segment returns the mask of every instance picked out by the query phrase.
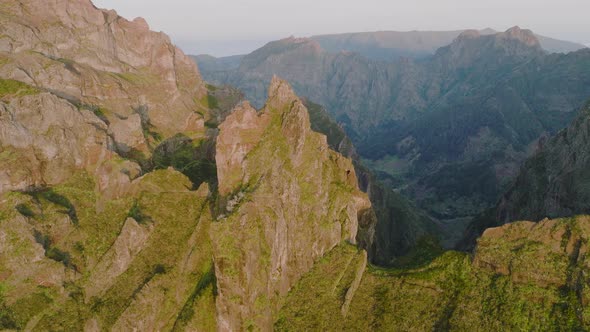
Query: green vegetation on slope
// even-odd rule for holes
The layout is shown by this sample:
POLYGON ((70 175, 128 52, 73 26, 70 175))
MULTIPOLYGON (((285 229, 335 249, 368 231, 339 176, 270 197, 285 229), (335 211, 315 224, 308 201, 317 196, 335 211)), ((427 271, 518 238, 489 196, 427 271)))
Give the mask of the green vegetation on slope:
POLYGON ((6 219, 0 223, 0 231, 7 235, 9 249, 13 256, 0 258, 0 273, 9 272, 0 292, 1 327, 22 329, 31 321, 36 330, 83 330, 88 321, 94 319, 102 329, 126 329, 134 324, 134 315, 146 312, 154 305, 160 309, 148 315, 155 320, 153 324, 168 323, 153 329, 172 329, 173 325, 186 327, 205 326, 215 330, 214 291, 215 285, 208 228, 211 221, 206 185, 196 192, 185 189, 192 183, 180 173, 168 170, 159 170, 146 175, 136 185, 137 193, 121 199, 106 200, 95 193, 95 183, 86 174, 78 174, 65 184, 30 194, 10 193, 3 196, 2 214, 6 219), (23 266, 21 259, 29 260, 38 243, 45 251, 45 258, 23 266), (65 208, 75 209, 78 221, 75 226, 65 208), (120 256, 120 248, 128 248, 130 257, 120 256), (36 276, 24 281, 19 278, 24 273, 36 276), (128 217, 139 219, 135 227, 128 217), (119 271, 116 264, 124 264, 125 269, 119 271), (140 251, 135 251, 134 246, 139 246, 140 251))
POLYGON ((168 167, 172 167, 187 176, 193 184, 194 189, 198 188, 202 183, 206 182, 212 185, 216 183, 217 179, 216 167, 214 157, 214 142, 211 140, 193 140, 183 135, 179 134, 162 142, 154 151, 152 156, 151 163, 154 169, 164 169, 168 167))
POLYGON ((538 151, 523 164, 517 177, 495 207, 477 216, 470 224, 461 243, 461 248, 470 250, 475 244, 476 238, 487 228, 519 220, 529 220, 538 221, 546 217, 551 218, 557 218, 590 213, 590 166, 588 136, 590 132, 590 102, 580 110, 577 117, 570 126, 549 139, 544 139, 540 142, 538 151))
POLYGON ((361 190, 366 191, 372 203, 372 208, 377 216, 377 220, 374 250, 371 254, 374 263, 381 265, 397 264, 396 259, 400 256, 406 256, 417 244, 422 239, 434 240, 435 237, 440 241, 447 235, 425 212, 419 209, 398 193, 391 190, 389 186, 379 180, 368 168, 364 166, 365 162, 360 160, 351 141, 342 127, 335 122, 324 108, 308 100, 303 100, 309 113, 312 130, 326 135, 330 148, 352 159, 361 190))
POLYGON ((579 217, 574 219, 548 220, 541 223, 521 222, 490 230, 480 240, 474 257, 459 252, 447 252, 420 266, 391 269, 372 267, 367 268, 347 315, 343 316, 340 309, 341 299, 338 292, 332 291, 346 273, 348 260, 354 260, 356 249, 339 246, 315 264, 314 268, 291 291, 286 299, 275 324, 276 330, 301 331, 311 330, 340 331, 394 330, 511 331, 517 330, 568 331, 589 329, 590 308, 587 304, 590 288, 582 276, 589 272, 585 254, 590 236, 590 217, 579 217))
POLYGON ((29 85, 22 82, 10 79, 0 79, 0 100, 4 100, 8 99, 12 97, 18 97, 35 94, 39 92, 39 90, 29 85))
POLYGON ((218 301, 218 315, 228 329, 270 329, 283 297, 291 286, 312 266, 313 262, 341 241, 357 242, 362 247, 370 247, 374 217, 367 199, 358 189, 351 162, 328 148, 324 137, 310 130, 307 111, 286 82, 274 78, 270 88, 271 93, 264 109, 258 112, 247 106, 240 108, 222 124, 217 146, 221 211, 217 221, 212 226, 216 274, 221 292, 218 301))

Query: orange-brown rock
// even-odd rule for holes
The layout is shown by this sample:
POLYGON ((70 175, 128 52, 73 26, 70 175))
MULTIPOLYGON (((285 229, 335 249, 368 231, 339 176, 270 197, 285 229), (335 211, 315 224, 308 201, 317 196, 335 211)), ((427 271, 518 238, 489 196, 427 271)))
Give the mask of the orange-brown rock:
POLYGON ((118 154, 149 157, 151 145, 178 133, 194 138, 205 137, 204 121, 209 118, 205 87, 195 63, 172 44, 168 36, 160 32, 150 31, 146 21, 140 18, 129 21, 112 11, 98 9, 88 0, 17 1, 6 0, 0 6, 0 78, 23 82, 41 92, 34 96, 11 96, 3 101, 0 124, 0 152, 13 157, 0 160, 4 166, 0 172, 0 191, 23 189, 33 186, 56 184, 68 177, 74 169, 84 169, 99 176, 99 189, 110 190, 114 195, 124 193, 125 174, 121 180, 121 172, 137 175, 137 166, 128 163, 123 166, 109 163, 118 154))
POLYGON ((351 161, 329 149, 325 136, 311 131, 308 112, 286 82, 274 77, 269 89, 269 98, 264 108, 258 113, 247 104, 238 107, 220 127, 216 156, 223 215, 212 226, 211 234, 218 287, 217 308, 218 327, 223 330, 241 330, 250 328, 271 329, 279 306, 279 300, 319 258, 343 240, 367 247, 371 245, 375 220, 368 197, 358 189, 356 176, 351 161))

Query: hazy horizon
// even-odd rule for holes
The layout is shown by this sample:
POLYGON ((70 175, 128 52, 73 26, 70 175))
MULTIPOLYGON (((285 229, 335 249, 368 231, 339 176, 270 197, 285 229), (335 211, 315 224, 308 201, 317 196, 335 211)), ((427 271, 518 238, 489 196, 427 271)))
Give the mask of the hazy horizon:
POLYGON ((169 0, 164 11, 160 0, 128 0, 123 3, 119 0, 93 0, 94 4, 99 8, 115 9, 121 16, 131 19, 140 16, 145 18, 153 30, 166 32, 187 54, 210 54, 216 56, 225 56, 248 53, 270 41, 290 36, 305 37, 323 34, 382 31, 441 31, 491 28, 501 32, 515 25, 532 30, 538 34, 558 39, 566 40, 590 46, 590 24, 585 14, 590 12, 590 2, 581 0, 564 0, 559 2, 524 0, 516 4, 507 0, 486 1, 452 0, 445 3, 432 3, 428 0, 418 0, 411 2, 376 0, 361 2, 326 0, 322 2, 306 0, 279 3, 271 0, 252 0, 246 3, 235 0, 203 0, 196 3, 179 0, 169 0))

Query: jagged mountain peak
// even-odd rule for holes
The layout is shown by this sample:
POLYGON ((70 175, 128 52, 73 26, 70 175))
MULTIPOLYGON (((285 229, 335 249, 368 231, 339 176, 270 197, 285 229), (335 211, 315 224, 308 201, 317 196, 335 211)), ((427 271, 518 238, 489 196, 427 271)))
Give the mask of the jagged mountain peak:
POLYGON ((445 61, 449 61, 455 65, 462 66, 466 66, 470 65, 475 61, 486 59, 491 60, 495 58, 503 61, 511 59, 531 58, 545 54, 538 39, 532 31, 527 29, 522 29, 516 26, 504 32, 489 34, 482 33, 482 31, 474 30, 467 30, 461 33, 449 46, 440 48, 435 55, 445 61))
POLYGON ((496 34, 497 39, 507 38, 517 40, 525 44, 526 45, 540 49, 541 47, 540 43, 537 37, 531 30, 527 29, 522 29, 518 26, 514 26, 503 33, 496 34))
POLYGON ((259 113, 246 104, 240 105, 220 126, 216 146, 217 175, 223 213, 212 227, 213 238, 226 238, 214 245, 214 258, 219 290, 217 315, 221 330, 239 330, 249 319, 263 330, 271 330, 274 312, 278 309, 279 297, 285 295, 300 276, 311 268, 314 261, 343 240, 358 244, 363 248, 371 248, 375 221, 370 202, 365 194, 358 189, 358 182, 352 161, 329 149, 326 136, 311 131, 308 111, 287 82, 275 76, 270 82, 268 102, 259 113), (261 296, 267 299, 261 304, 256 304, 261 296))
POLYGON ((302 56, 319 58, 325 53, 320 44, 315 40, 307 38, 297 38, 292 36, 279 40, 270 42, 259 49, 245 56, 240 64, 240 68, 243 70, 256 67, 268 61, 271 63, 279 63, 279 59, 291 56, 298 57, 302 56))
POLYGON ((296 101, 299 101, 299 99, 288 82, 282 79, 275 75, 273 75, 268 91, 268 101, 271 107, 273 106, 277 107, 278 106, 289 105, 296 101))
POLYGON ((461 33, 458 37, 460 39, 477 38, 481 36, 481 35, 480 31, 473 29, 469 29, 471 30, 466 30, 461 33))
POLYGON ((148 22, 142 17, 137 17, 131 21, 136 24, 137 24, 137 26, 142 28, 145 30, 149 30, 150 28, 148 22))
POLYGON ((301 150, 307 136, 311 131, 308 111, 288 83, 274 75, 268 89, 268 100, 259 113, 246 101, 236 107, 232 113, 220 126, 221 134, 218 138, 218 146, 220 151, 225 151, 224 146, 231 146, 232 153, 227 156, 218 152, 216 157, 220 166, 218 170, 219 188, 220 193, 225 194, 229 193, 242 180, 231 175, 239 172, 243 167, 246 155, 260 142, 262 134, 267 130, 273 119, 280 119, 280 135, 284 135, 289 144, 293 149, 293 156, 292 160, 296 165, 300 159, 301 150))
POLYGON ((540 43, 536 35, 530 29, 523 29, 518 26, 515 26, 503 32, 497 32, 490 29, 478 30, 472 29, 463 31, 456 39, 453 44, 466 40, 482 38, 484 40, 492 39, 496 41, 495 46, 503 45, 501 43, 506 40, 517 41, 530 47, 542 49, 540 43))

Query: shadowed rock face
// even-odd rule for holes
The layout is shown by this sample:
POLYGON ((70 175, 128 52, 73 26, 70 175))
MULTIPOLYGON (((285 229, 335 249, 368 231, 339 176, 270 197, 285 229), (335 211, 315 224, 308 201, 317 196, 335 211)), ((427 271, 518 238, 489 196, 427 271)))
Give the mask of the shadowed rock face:
POLYGON ((351 161, 329 149, 325 136, 311 131, 308 112, 286 82, 273 77, 269 90, 269 98, 264 108, 258 113, 247 104, 240 105, 220 127, 216 156, 222 214, 213 226, 211 234, 214 245, 214 257, 219 294, 217 300, 218 322, 221 329, 238 330, 253 327, 270 329, 279 306, 279 299, 286 294, 300 276, 311 268, 315 260, 342 241, 359 244, 361 248, 372 249, 375 219, 368 197, 358 189, 356 175, 351 161))
POLYGON ((497 211, 498 221, 502 223, 506 223, 518 220, 540 220, 547 217, 553 218, 590 213, 590 189, 589 185, 590 153, 590 103, 581 110, 580 116, 567 128, 561 131, 554 137, 540 142, 539 149, 523 166, 520 173, 512 187, 502 198, 497 211))
POLYGON ((529 220, 538 221, 545 218, 557 218, 590 213, 590 185, 589 181, 590 157, 589 150, 590 128, 590 103, 581 110, 579 115, 568 128, 561 131, 553 137, 544 139, 539 142, 538 150, 522 166, 520 172, 511 186, 503 196, 495 208, 475 218, 467 230, 461 244, 461 248, 469 249, 473 247, 476 238, 488 227, 493 227, 521 220, 529 220))
POLYGON ((375 229, 374 254, 372 258, 372 263, 383 266, 387 266, 395 262, 398 257, 406 255, 416 246, 417 242, 426 237, 435 238, 441 241, 443 246, 454 245, 453 241, 442 242, 448 235, 438 223, 403 197, 382 183, 373 172, 364 165, 351 141, 342 127, 334 121, 325 108, 306 99, 305 105, 309 112, 312 130, 326 135, 330 148, 352 159, 359 183, 359 188, 367 193, 377 218, 375 229))

